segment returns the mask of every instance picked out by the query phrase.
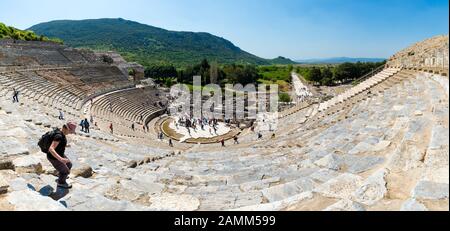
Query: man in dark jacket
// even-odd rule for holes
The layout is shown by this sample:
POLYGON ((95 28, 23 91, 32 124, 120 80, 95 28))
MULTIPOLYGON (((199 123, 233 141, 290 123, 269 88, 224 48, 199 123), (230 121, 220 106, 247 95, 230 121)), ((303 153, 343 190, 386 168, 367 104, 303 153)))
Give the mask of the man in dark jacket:
POLYGON ((76 128, 76 123, 69 122, 63 126, 61 130, 56 129, 52 138, 52 142, 48 150, 47 154, 47 158, 49 161, 58 172, 59 173, 59 177, 57 181, 57 186, 66 189, 70 189, 72 186, 67 183, 66 180, 69 174, 72 167, 72 163, 65 155, 65 149, 67 145, 67 141, 66 136, 71 134, 75 134, 76 128))
POLYGON ((85 133, 90 133, 89 127, 90 129, 90 124, 87 118, 84 120, 84 127, 85 133))

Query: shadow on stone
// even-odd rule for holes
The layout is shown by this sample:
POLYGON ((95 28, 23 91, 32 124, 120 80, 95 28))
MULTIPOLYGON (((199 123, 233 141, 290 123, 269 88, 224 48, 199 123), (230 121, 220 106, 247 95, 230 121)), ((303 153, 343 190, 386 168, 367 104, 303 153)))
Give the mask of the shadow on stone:
POLYGON ((49 197, 56 201, 57 201, 65 197, 69 192, 69 190, 67 189, 60 188, 58 187, 56 191, 57 192, 52 193, 49 197))
POLYGON ((34 191, 36 191, 36 188, 32 185, 28 183, 27 186, 28 188, 34 191))
POLYGON ((63 206, 67 208, 67 203, 64 201, 60 201, 60 202, 63 206))
POLYGON ((44 187, 39 190, 39 193, 43 196, 51 196, 54 192, 55 191, 53 187, 49 185, 48 185, 44 187))

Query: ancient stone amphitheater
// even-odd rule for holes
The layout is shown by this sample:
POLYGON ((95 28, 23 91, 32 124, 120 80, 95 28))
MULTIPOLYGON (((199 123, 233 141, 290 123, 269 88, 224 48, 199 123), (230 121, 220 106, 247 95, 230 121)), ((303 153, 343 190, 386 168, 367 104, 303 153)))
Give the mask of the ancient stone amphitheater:
POLYGON ((177 144, 172 149, 163 141, 157 140, 158 124, 164 109, 158 106, 161 94, 160 90, 150 87, 138 87, 114 65, 105 64, 92 53, 63 46, 45 43, 0 41, 0 210, 275 210, 449 210, 449 121, 448 36, 440 36, 416 44, 391 57, 384 69, 375 75, 362 79, 360 83, 328 101, 294 108, 281 114, 276 137, 257 140, 255 134, 249 130, 242 130, 239 145, 228 143, 225 149, 216 144, 203 145, 177 144), (92 115, 97 124, 89 134, 80 133, 69 138, 68 156, 75 164, 69 180, 74 186, 69 192, 56 188, 54 171, 36 145, 40 136, 51 128, 61 126, 63 121, 58 120, 59 111, 65 111, 66 120, 78 121, 92 115), (148 132, 130 129, 131 123, 150 126, 148 132), (12 88, 18 89, 20 103, 12 103, 12 88), (114 123, 114 134, 110 134, 107 126, 114 123))

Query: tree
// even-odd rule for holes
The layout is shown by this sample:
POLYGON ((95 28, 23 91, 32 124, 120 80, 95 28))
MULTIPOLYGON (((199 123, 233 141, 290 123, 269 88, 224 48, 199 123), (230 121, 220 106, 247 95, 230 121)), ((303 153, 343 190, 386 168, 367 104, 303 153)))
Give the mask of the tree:
POLYGON ((351 63, 344 63, 342 64, 337 66, 335 72, 335 79, 340 82, 342 83, 347 81, 353 79, 360 77, 358 74, 359 74, 355 64, 351 63))
POLYGON ((146 78, 152 78, 156 80, 161 82, 165 81, 166 78, 176 78, 179 76, 175 67, 171 65, 152 65, 154 66, 149 66, 145 68, 144 74, 146 78))
POLYGON ((210 70, 210 83, 215 84, 217 84, 219 79, 219 68, 217 62, 213 62, 211 65, 210 70))
POLYGON ((21 40, 21 36, 19 32, 15 32, 14 34, 13 32, 12 38, 15 40, 21 40))
POLYGON ((260 76, 256 67, 255 66, 245 65, 247 66, 242 65, 238 65, 232 64, 233 65, 228 65, 224 67, 223 71, 225 74, 227 81, 227 83, 235 84, 239 83, 243 85, 246 85, 252 83, 256 83, 260 76))
POLYGON ((314 82, 315 83, 320 83, 320 82, 322 78, 321 70, 319 68, 315 67, 313 67, 310 71, 309 77, 310 81, 314 82))
POLYGON ((175 83, 175 79, 173 78, 167 78, 164 80, 164 84, 168 87, 172 87, 175 83))
POLYGON ((202 78, 202 84, 204 84, 205 85, 210 83, 210 65, 206 59, 203 59, 199 66, 199 71, 198 76, 199 74, 202 78))
POLYGON ((200 66, 203 70, 207 70, 211 67, 210 66, 208 62, 207 59, 203 59, 200 65, 200 66))
POLYGON ((292 72, 294 69, 293 65, 291 64, 289 64, 288 67, 289 72, 292 72))
POLYGON ((320 83, 323 85, 329 86, 333 84, 333 74, 330 68, 328 67, 327 67, 323 69, 321 75, 322 75, 320 83))

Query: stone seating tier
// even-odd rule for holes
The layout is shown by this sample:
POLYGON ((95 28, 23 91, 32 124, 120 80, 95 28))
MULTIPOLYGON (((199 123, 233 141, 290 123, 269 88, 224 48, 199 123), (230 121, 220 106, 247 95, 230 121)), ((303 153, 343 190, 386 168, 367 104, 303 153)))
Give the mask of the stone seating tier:
POLYGON ((153 117, 159 116, 158 114, 162 109, 153 105, 156 102, 158 102, 156 95, 158 91, 151 89, 133 89, 107 95, 95 101, 93 107, 93 114, 97 117, 102 117, 114 121, 125 119, 125 120, 139 124, 148 123, 153 117), (139 120, 142 114, 143 121, 139 120))
MULTIPOLYGON (((411 203, 419 204, 421 208, 433 210, 448 209, 448 178, 440 173, 448 170, 448 99, 441 84, 432 78, 422 75, 401 72, 377 85, 361 93, 347 101, 340 103, 341 109, 334 107, 334 111, 317 122, 316 126, 307 128, 308 124, 290 134, 234 146, 228 141, 226 151, 218 145, 193 148, 180 155, 173 155, 168 151, 148 147, 145 143, 137 144, 122 141, 112 142, 98 139, 112 135, 98 131, 99 136, 73 136, 68 154, 75 163, 75 170, 88 165, 96 174, 88 178, 78 177, 70 178, 75 187, 56 201, 44 201, 46 194, 33 194, 33 198, 40 202, 41 208, 79 210, 134 210, 258 210, 263 209, 284 210, 313 209, 318 210, 351 209, 366 210, 409 210, 411 203), (414 156, 416 152, 402 150, 428 150, 424 161, 414 156), (144 200, 138 195, 148 195, 144 200)), ((20 175, 8 181, 9 188, 4 200, 16 208, 36 209, 37 204, 18 200, 16 194, 27 195, 34 191, 22 185, 32 184, 37 191, 53 182, 55 177, 47 173, 51 168, 42 155, 34 155, 36 148, 33 142, 20 142, 3 138, 1 142, 9 142, 2 146, 2 155, 28 151, 29 155, 13 157, 16 171, 36 171, 25 167, 37 163, 41 164, 44 172, 39 175, 20 175), (13 148, 10 143, 20 144, 13 148)), ((37 139, 46 129, 25 121, 30 121, 22 112, 26 110, 33 119, 45 121, 39 105, 16 107, 2 97, 2 109, 12 114, 0 114, 0 136, 6 135, 5 124, 19 125, 14 134, 25 134, 28 140, 37 139)), ((60 123, 54 118, 47 118, 52 125, 60 123)), ((59 195, 57 191, 51 191, 47 194, 54 197, 59 195)))

